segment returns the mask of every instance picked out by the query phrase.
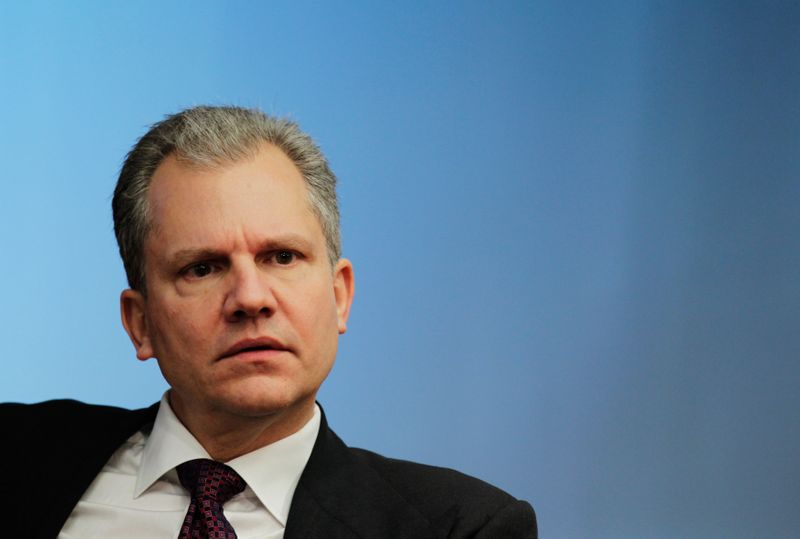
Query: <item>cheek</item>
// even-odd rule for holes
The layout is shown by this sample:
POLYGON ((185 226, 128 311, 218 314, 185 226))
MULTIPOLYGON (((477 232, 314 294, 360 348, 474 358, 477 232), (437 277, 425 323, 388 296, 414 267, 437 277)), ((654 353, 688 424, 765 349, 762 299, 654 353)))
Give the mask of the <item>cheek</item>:
POLYGON ((152 329, 154 347, 157 354, 170 358, 181 354, 187 350, 198 350, 204 348, 203 341, 207 336, 212 334, 208 325, 211 305, 162 305, 156 307, 152 320, 155 322, 152 329))
POLYGON ((305 294, 299 298, 300 300, 297 304, 298 308, 295 312, 295 320, 303 334, 304 340, 309 343, 313 342, 316 347, 325 348, 329 347, 332 339, 334 346, 338 335, 338 323, 336 307, 332 289, 323 289, 314 294, 305 294))

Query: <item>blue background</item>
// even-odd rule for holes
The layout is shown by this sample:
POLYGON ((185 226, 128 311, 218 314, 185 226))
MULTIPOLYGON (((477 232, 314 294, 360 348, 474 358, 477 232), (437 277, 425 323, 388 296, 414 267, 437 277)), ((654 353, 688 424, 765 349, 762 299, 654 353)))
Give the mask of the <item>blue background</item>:
POLYGON ((340 180, 345 254, 355 262, 358 295, 336 367, 320 395, 333 426, 346 441, 387 454, 462 469, 534 503, 543 537, 796 537, 800 524, 800 330, 800 8, 796 2, 340 2, 192 2, 3 3, 0 7, 0 246, 1 400, 36 401, 60 396, 127 406, 147 406, 166 389, 154 362, 139 363, 118 321, 118 295, 125 283, 112 232, 110 197, 122 157, 150 123, 184 107, 201 103, 239 104, 294 118, 320 142, 340 180))

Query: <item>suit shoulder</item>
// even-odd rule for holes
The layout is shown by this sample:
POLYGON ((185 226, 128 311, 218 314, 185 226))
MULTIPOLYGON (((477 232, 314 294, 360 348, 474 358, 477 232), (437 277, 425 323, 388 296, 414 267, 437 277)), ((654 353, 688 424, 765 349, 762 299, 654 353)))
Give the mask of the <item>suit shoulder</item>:
POLYGON ((0 413, 27 413, 31 414, 44 413, 50 413, 54 411, 62 412, 83 413, 103 413, 126 412, 126 409, 119 407, 104 405, 91 404, 72 399, 54 399, 35 403, 22 403, 10 402, 0 403, 0 413))
POLYGON ((0 405, 0 427, 16 434, 19 443, 14 445, 17 451, 25 451, 25 447, 51 445, 53 440, 59 440, 60 444, 80 446, 99 432, 112 433, 129 429, 136 423, 143 423, 149 415, 154 412, 153 408, 133 411, 112 406, 86 404, 78 401, 65 399, 48 401, 32 404, 6 403, 0 405))
POLYGON ((462 496, 466 498, 475 497, 481 500, 489 502, 495 500, 501 504, 514 499, 511 495, 484 481, 453 469, 387 457, 368 450, 357 448, 351 448, 354 457, 371 467, 393 485, 403 488, 432 494, 445 493, 449 496, 462 496))
POLYGON ((535 515, 531 506, 526 502, 518 500, 506 492, 484 481, 449 468, 439 467, 386 457, 364 449, 350 448, 351 453, 355 459, 371 468, 396 490, 407 502, 415 507, 440 529, 445 528, 452 533, 458 528, 474 532, 499 521, 505 526, 514 521, 525 533, 509 535, 516 537, 529 537, 527 530, 536 530, 535 515))
POLYGON ((31 425, 33 421, 40 427, 45 425, 55 428, 59 426, 74 428, 75 423, 85 419, 100 422, 115 420, 131 411, 118 407, 89 404, 74 400, 66 399, 58 399, 31 404, 11 403, 0 403, 0 422, 6 425, 17 423, 21 425, 31 425))

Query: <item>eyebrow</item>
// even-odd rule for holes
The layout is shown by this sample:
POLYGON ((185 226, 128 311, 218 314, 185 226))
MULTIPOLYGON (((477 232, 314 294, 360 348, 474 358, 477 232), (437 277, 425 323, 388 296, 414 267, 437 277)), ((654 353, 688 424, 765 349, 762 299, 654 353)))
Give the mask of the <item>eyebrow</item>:
MULTIPOLYGON (((263 240, 259 245, 258 252, 262 253, 270 251, 283 249, 296 250, 301 252, 306 256, 311 257, 312 244, 305 238, 297 234, 287 234, 263 240)), ((229 258, 227 251, 218 249, 217 248, 191 248, 181 249, 170 255, 168 258, 170 264, 181 265, 187 264, 194 261, 205 260, 217 260, 229 258)))
POLYGON ((180 249, 168 257, 168 261, 170 265, 182 266, 191 262, 203 260, 219 260, 225 258, 227 256, 224 252, 220 250, 201 248, 180 249))

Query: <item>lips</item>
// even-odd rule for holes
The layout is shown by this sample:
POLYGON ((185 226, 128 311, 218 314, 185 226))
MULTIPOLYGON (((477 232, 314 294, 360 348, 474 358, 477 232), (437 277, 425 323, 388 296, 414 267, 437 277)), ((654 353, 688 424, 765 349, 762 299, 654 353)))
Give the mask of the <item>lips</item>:
POLYGON ((268 337, 251 339, 245 339, 237 342, 223 353, 219 358, 222 359, 249 352, 277 352, 290 350, 283 343, 275 339, 268 337))

